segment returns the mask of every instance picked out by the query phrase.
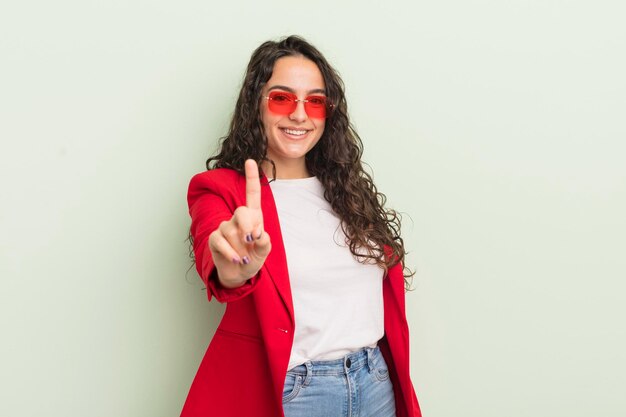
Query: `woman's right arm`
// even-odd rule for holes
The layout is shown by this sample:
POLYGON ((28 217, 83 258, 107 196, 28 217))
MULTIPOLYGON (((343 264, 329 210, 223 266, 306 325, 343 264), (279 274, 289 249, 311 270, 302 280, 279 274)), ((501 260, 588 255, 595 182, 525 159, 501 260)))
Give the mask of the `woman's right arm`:
POLYGON ((258 273, 271 249, 270 239, 263 227, 263 218, 260 206, 260 182, 255 161, 246 161, 246 191, 244 200, 237 181, 233 176, 234 172, 220 172, 199 174, 192 179, 189 187, 188 200, 195 257, 198 273, 207 286, 209 300, 214 296, 221 302, 233 301, 245 295, 251 291, 258 277, 258 273))

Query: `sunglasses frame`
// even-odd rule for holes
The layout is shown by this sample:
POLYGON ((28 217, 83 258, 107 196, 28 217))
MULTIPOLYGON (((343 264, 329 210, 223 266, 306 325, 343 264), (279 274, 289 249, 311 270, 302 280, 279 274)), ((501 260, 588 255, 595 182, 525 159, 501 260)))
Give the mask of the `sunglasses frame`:
MULTIPOLYGON (((327 118, 327 112, 335 106, 333 104, 328 102, 327 96, 323 95, 310 95, 302 99, 298 99, 296 94, 285 91, 275 91, 270 92, 265 96, 262 97, 267 100, 269 110, 273 113, 281 115, 289 115, 296 111, 298 102, 304 103, 304 108, 308 117, 313 118, 327 118), (293 108, 286 111, 276 111, 276 108, 271 105, 271 103, 276 95, 281 95, 289 98, 290 103, 293 103, 293 108), (322 98, 324 102, 324 116, 322 117, 315 115, 311 115, 309 112, 310 110, 307 105, 313 98, 322 98)), ((317 111, 313 109, 313 113, 317 113, 317 111)))

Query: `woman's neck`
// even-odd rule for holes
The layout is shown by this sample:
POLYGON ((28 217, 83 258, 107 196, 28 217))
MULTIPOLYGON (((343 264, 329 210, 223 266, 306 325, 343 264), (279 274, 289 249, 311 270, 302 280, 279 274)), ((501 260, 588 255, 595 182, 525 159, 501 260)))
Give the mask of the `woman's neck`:
MULTIPOLYGON (((275 163, 276 167, 276 179, 295 179, 308 178, 311 176, 304 161, 294 161, 294 163, 275 163)), ((272 179, 274 174, 272 164, 265 160, 262 164, 262 169, 266 176, 268 178, 272 179)))

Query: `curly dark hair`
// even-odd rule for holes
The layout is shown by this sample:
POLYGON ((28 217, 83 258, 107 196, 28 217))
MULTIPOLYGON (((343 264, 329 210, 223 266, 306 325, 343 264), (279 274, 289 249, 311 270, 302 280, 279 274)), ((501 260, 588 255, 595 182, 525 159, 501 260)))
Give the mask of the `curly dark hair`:
POLYGON ((403 240, 400 235, 400 215, 394 210, 384 208, 386 197, 377 190, 370 175, 364 170, 361 160, 363 149, 362 141, 349 120, 343 82, 339 75, 316 48, 299 36, 289 36, 277 42, 268 41, 259 46, 253 53, 249 62, 227 135, 220 140, 218 153, 206 161, 206 169, 229 168, 242 173, 245 160, 254 159, 259 166, 265 161, 271 164, 276 179, 276 166, 267 156, 267 139, 264 131, 260 110, 262 89, 272 75, 275 62, 284 56, 303 56, 316 64, 324 79, 326 95, 332 105, 328 110, 324 131, 319 141, 306 155, 306 165, 310 174, 316 176, 325 188, 324 196, 341 220, 342 228, 349 241, 349 248, 354 257, 361 263, 374 263, 386 269, 400 262, 403 266, 406 290, 410 288, 410 279, 414 274, 405 264, 405 252, 403 240))

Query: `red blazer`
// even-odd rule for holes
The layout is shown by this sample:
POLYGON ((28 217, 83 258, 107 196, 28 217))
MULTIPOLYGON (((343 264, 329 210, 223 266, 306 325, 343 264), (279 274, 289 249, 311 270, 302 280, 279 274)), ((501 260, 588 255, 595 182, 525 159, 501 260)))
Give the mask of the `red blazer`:
MULTIPOLYGON (((271 237, 272 249, 259 273, 240 288, 224 289, 218 283, 211 254, 207 244, 209 235, 222 221, 230 219, 235 209, 245 204, 245 177, 230 169, 216 169, 198 174, 191 179, 188 192, 188 203, 192 222, 191 226, 197 270, 207 287, 208 297, 227 303, 225 312, 198 370, 181 413, 181 417, 283 417, 282 404, 282 392, 294 336, 294 314, 285 252, 275 202, 266 178, 262 178, 261 204, 264 217, 264 228, 271 237)), ((401 264, 389 269, 383 283, 385 337, 378 343, 388 366, 395 393, 397 417, 420 417, 421 413, 409 374, 409 335, 405 312, 405 296, 403 274, 401 264)))

